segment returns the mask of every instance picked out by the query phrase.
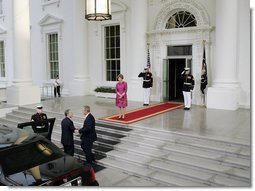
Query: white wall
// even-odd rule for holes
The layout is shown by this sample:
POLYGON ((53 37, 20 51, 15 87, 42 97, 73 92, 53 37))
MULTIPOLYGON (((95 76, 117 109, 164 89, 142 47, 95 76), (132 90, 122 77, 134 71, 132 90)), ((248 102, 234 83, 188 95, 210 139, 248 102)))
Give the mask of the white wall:
POLYGON ((72 36, 74 35, 72 18, 73 20, 73 6, 72 1, 59 1, 59 3, 51 4, 43 7, 42 1, 36 1, 30 0, 30 4, 31 36, 31 49, 33 78, 36 83, 40 86, 45 82, 49 82, 48 77, 47 79, 48 71, 46 59, 46 48, 44 43, 45 37, 41 32, 42 28, 38 23, 48 14, 63 20, 60 28, 59 41, 59 45, 60 76, 60 80, 63 82, 66 93, 68 93, 69 86, 69 82, 73 79, 73 53, 75 50, 73 46, 72 40, 72 36))
POLYGON ((10 86, 12 82, 13 76, 13 51, 12 24, 12 1, 6 0, 4 0, 3 3, 3 15, 1 15, 0 20, 0 27, 3 31, 2 32, 4 33, 0 34, 0 39, 5 41, 5 56, 6 78, 0 80, 0 86, 3 87, 10 86))
MULTIPOLYGON (((64 84, 64 94, 72 95, 73 91, 71 87, 75 74, 74 66, 75 66, 74 60, 76 48, 72 39, 76 34, 76 28, 73 21, 75 17, 74 1, 53 0, 54 4, 44 5, 41 0, 30 0, 31 41, 31 55, 33 80, 37 85, 41 86, 43 82, 48 82, 47 76, 46 55, 42 33, 42 28, 38 23, 47 15, 51 15, 63 21, 59 28, 61 38, 59 43, 62 48, 60 51, 60 77, 64 84)), ((84 60, 84 64, 88 65, 86 73, 88 73, 90 79, 85 84, 88 90, 86 94, 94 94, 94 89, 98 86, 115 86, 115 82, 109 82, 105 81, 105 65, 103 62, 103 26, 111 24, 120 24, 121 28, 121 73, 123 73, 127 82, 132 84, 132 76, 136 76, 146 63, 142 63, 138 67, 132 63, 133 58, 132 50, 135 45, 132 41, 132 13, 131 0, 113 0, 113 18, 111 21, 99 22, 87 22, 84 18, 80 18, 80 22, 86 22, 88 42, 85 49, 87 56, 84 60), (136 74, 133 73, 137 70, 136 74)), ((240 106, 245 107, 250 107, 250 64, 249 43, 250 41, 248 33, 250 24, 248 19, 249 13, 249 0, 239 2, 241 10, 239 14, 239 59, 238 75, 240 86, 240 106)), ((6 82, 10 85, 13 79, 12 26, 11 12, 12 8, 12 1, 8 0, 4 0, 4 18, 0 17, 0 28, 6 29, 6 34, 0 34, 0 39, 5 37, 6 43, 6 65, 7 75, 6 82)), ((156 0, 148 0, 148 8, 147 33, 153 31, 158 16, 166 4, 176 1, 174 0, 166 0, 162 1, 156 0)), ((154 59, 159 57, 156 52, 151 52, 151 56, 152 66, 155 73, 154 78, 155 79, 152 98, 156 101, 160 100, 162 71, 161 66, 157 63, 153 63, 154 59)), ((210 32, 207 56, 209 87, 212 82, 213 71, 211 69, 214 62, 215 36, 215 30, 210 32)), ((203 7, 209 18, 209 22, 210 26, 215 26, 216 20, 215 0, 193 0, 203 7)), ((198 60, 194 76, 197 78, 197 92, 200 87, 199 80, 200 70, 198 60)), ((196 39, 195 33, 190 36, 175 36, 180 42, 184 43, 185 39, 196 39)), ((166 55, 166 47, 160 47, 161 55, 166 55)), ((141 89, 141 83, 136 83, 137 89, 141 89)), ((202 53, 198 53, 197 60, 201 57, 202 53)), ((180 0, 177 2, 191 2, 186 0, 180 0)), ((139 98, 134 96, 134 100, 142 100, 139 98)), ((172 36, 164 40, 171 40, 172 36)), ((138 92, 129 92, 129 94, 134 94, 138 92)), ((194 102, 199 105, 199 100, 194 102)), ((196 45, 200 42, 195 41, 196 45)), ((199 51, 203 51, 200 47, 199 51)), ((205 33, 200 34, 205 35, 205 33)))
POLYGON ((239 105, 242 107, 246 108, 250 108, 250 93, 251 95, 250 86, 251 77, 250 79, 251 70, 250 51, 250 10, 249 12, 250 5, 250 1, 248 0, 241 0, 243 1, 239 1, 240 12, 239 13, 239 29, 238 50, 238 78, 240 85, 240 98, 239 105))

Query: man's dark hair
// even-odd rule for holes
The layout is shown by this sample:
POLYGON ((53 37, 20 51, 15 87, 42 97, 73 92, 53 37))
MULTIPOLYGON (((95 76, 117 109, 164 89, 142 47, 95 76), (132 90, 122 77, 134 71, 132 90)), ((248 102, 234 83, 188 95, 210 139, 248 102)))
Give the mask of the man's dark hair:
POLYGON ((88 106, 84 106, 84 110, 88 112, 90 112, 90 107, 88 106))
POLYGON ((70 111, 70 109, 66 109, 68 110, 65 110, 64 115, 65 113, 66 118, 67 116, 70 111))

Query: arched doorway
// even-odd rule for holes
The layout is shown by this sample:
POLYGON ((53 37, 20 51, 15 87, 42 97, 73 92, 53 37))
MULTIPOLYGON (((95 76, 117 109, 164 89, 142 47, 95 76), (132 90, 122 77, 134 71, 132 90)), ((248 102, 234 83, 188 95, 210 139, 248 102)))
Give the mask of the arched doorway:
POLYGON ((193 77, 195 78, 195 87, 193 93, 192 103, 198 105, 202 105, 202 98, 200 90, 200 81, 202 64, 203 54, 203 41, 206 40, 206 54, 208 58, 211 52, 211 37, 210 39, 211 32, 214 28, 209 26, 209 17, 204 7, 196 2, 192 1, 179 1, 175 0, 166 3, 160 11, 156 19, 153 31, 149 33, 148 40, 152 47, 151 51, 153 56, 152 61, 154 67, 153 71, 159 74, 159 80, 161 81, 154 92, 160 92, 160 101, 181 100, 180 83, 177 78, 172 76, 178 76, 181 69, 183 70, 183 65, 187 65, 189 62, 193 77), (191 46, 192 53, 188 55, 182 54, 177 54, 169 55, 168 52, 169 47, 184 47, 187 46, 191 46), (171 86, 169 82, 173 83, 171 86), (167 85, 167 80, 169 84, 167 85))

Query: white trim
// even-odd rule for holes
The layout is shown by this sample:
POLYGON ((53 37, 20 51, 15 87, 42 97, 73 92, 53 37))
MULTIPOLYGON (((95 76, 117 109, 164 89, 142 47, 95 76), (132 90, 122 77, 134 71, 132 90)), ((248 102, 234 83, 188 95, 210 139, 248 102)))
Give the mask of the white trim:
POLYGON ((59 72, 60 80, 63 81, 62 79, 63 73, 63 53, 62 48, 63 50, 62 39, 62 31, 63 19, 61 19, 55 16, 48 14, 47 14, 40 20, 38 24, 41 26, 41 32, 42 50, 42 62, 44 65, 44 69, 45 73, 44 78, 44 82, 50 82, 54 81, 50 79, 50 70, 48 60, 48 48, 47 35, 53 33, 57 33, 58 35, 58 46, 59 66, 59 72))
POLYGON ((57 4, 57 6, 58 8, 60 4, 60 0, 53 0, 45 1, 47 0, 42 0, 42 9, 45 10, 45 7, 48 6, 55 4, 57 4))
MULTIPOLYGON (((159 93, 157 92, 163 92, 163 78, 161 74, 163 74, 163 60, 167 58, 167 46, 186 45, 192 45, 192 72, 195 79, 195 88, 193 92, 193 96, 192 103, 194 104, 201 105, 200 92, 200 81, 203 53, 203 40, 206 40, 206 45, 207 67, 210 74, 211 52, 211 34, 215 27, 209 26, 209 17, 206 11, 206 9, 202 9, 202 6, 192 0, 172 0, 172 1, 165 3, 164 7, 160 10, 155 22, 154 29, 147 33, 148 41, 151 46, 151 55, 152 69, 156 75, 156 79, 158 76, 158 81, 155 81, 155 85, 153 88, 152 97, 157 97, 154 95, 159 93), (191 27, 172 29, 165 29, 165 25, 171 15, 180 10, 185 10, 193 14, 196 18, 198 25, 197 27, 191 27)), ((163 100, 163 93, 159 100, 152 100, 155 101, 159 101, 163 100)))
POLYGON ((195 16, 197 22, 197 26, 208 26, 210 25, 210 21, 208 12, 207 12, 205 7, 201 4, 192 0, 172 0, 164 5, 163 9, 161 9, 154 24, 154 29, 157 30, 161 30, 165 28, 165 25, 170 17, 176 12, 185 10, 189 12, 195 16))

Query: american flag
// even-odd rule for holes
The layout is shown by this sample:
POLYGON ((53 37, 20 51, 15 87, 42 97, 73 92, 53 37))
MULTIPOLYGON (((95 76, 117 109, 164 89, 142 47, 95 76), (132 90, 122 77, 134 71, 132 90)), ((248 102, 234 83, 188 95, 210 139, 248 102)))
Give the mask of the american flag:
POLYGON ((204 90, 205 90, 208 83, 207 74, 207 70, 206 57, 205 48, 204 46, 203 55, 202 67, 201 74, 201 85, 200 89, 203 95, 205 93, 204 90))
POLYGON ((149 44, 147 44, 147 67, 150 68, 151 68, 150 55, 149 44))

